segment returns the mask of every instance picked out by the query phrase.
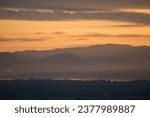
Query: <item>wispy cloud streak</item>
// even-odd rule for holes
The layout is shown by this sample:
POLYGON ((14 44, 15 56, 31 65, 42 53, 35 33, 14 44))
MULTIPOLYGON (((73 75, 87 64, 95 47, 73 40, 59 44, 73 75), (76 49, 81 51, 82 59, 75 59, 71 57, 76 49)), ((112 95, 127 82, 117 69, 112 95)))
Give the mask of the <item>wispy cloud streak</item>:
POLYGON ((36 38, 38 39, 34 38, 8 38, 0 37, 0 42, 11 42, 15 41, 22 42, 32 42, 45 41, 47 39, 40 39, 36 38))

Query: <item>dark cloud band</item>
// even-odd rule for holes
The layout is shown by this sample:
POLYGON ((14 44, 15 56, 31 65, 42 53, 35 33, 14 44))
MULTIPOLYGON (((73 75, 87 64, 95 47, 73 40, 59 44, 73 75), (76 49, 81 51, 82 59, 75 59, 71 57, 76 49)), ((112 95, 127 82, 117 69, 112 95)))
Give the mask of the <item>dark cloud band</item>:
POLYGON ((0 19, 8 19, 31 20, 67 20, 82 20, 80 19, 89 20, 104 20, 119 21, 130 22, 144 24, 149 25, 150 23, 150 14, 139 13, 135 12, 125 12, 116 10, 114 11, 103 10, 101 11, 92 11, 94 12, 86 11, 69 11, 51 10, 47 10, 35 9, 31 9, 9 8, 0 8, 0 19))
POLYGON ((105 20, 118 21, 131 22, 149 25, 150 23, 150 14, 139 13, 133 12, 128 12, 118 11, 121 9, 150 9, 150 0, 120 0, 122 1, 116 0, 73 0, 75 1, 67 0, 0 0, 0 19, 9 19, 30 20, 75 20, 79 19, 94 20, 105 20))
POLYGON ((45 39, 41 39, 27 38, 17 38, 13 39, 9 38, 5 38, 1 37, 0 40, 0 42, 11 42, 15 41, 26 42, 32 42, 45 41, 45 39))
POLYGON ((80 10, 78 11, 85 10, 92 10, 109 9, 132 8, 150 8, 150 1, 148 0, 115 0, 73 0, 75 1, 71 0, 0 0, 0 6, 3 7, 11 7, 16 8, 14 7, 27 8, 34 8, 47 9, 51 8, 49 9, 66 10, 80 10))

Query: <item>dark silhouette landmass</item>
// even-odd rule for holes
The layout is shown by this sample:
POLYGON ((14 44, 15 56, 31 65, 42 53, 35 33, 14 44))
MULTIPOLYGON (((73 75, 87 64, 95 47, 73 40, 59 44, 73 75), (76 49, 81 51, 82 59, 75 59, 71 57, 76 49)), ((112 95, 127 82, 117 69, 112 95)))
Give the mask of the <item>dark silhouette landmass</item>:
MULTIPOLYGON (((36 74, 45 73, 49 74, 51 80, 51 78, 55 72, 55 74, 54 79, 57 75, 56 73, 62 73, 69 75, 73 77, 77 76, 80 77, 79 73, 80 74, 83 74, 88 77, 88 74, 99 74, 98 77, 103 80, 107 79, 120 80, 138 80, 140 79, 145 80, 149 80, 150 78, 150 47, 148 46, 139 46, 121 45, 111 44, 108 44, 104 45, 97 45, 86 47, 80 47, 60 49, 40 51, 33 51, 35 50, 27 51, 19 51, 11 53, 5 52, 0 53, 0 79, 3 78, 10 76, 17 75, 16 77, 23 74, 28 74, 32 73, 36 74)), ((63 77, 67 75, 63 75, 62 77, 63 77)), ((28 77, 32 77, 32 75, 30 76, 28 77)))
POLYGON ((134 99, 137 100, 145 100, 150 99, 150 81, 146 81, 142 80, 138 81, 131 81, 127 82, 119 81, 121 82, 115 81, 106 81, 102 80, 96 81, 81 81, 61 80, 16 80, 10 81, 6 80, 8 81, 0 81, 0 100, 5 99, 5 100, 9 99, 14 100, 18 99, 25 100, 36 100, 34 99, 42 100, 46 99, 51 100, 55 100, 59 99, 64 100, 77 100, 82 99, 91 100, 89 99, 96 100, 124 100, 134 99))

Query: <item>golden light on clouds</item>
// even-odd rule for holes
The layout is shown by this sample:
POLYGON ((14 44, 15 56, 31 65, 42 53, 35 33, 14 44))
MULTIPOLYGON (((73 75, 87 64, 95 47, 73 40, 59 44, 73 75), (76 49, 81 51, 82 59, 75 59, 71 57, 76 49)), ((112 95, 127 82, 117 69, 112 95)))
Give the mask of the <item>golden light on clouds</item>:
POLYGON ((150 9, 120 9, 120 11, 132 12, 145 13, 150 14, 150 9))

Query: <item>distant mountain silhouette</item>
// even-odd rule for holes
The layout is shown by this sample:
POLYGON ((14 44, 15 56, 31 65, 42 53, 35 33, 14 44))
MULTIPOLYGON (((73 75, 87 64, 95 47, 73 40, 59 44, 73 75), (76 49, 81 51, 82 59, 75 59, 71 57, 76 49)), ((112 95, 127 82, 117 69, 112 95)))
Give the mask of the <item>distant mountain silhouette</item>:
POLYGON ((138 46, 136 47, 128 45, 123 45, 111 44, 107 44, 105 45, 95 45, 87 47, 76 47, 72 48, 58 49, 42 51, 36 51, 32 50, 16 52, 14 54, 21 57, 22 58, 29 58, 38 59, 45 58, 49 56, 55 55, 57 54, 70 53, 82 58, 90 58, 97 57, 112 56, 129 57, 137 57, 144 58, 146 53, 147 55, 146 57, 150 58, 150 54, 148 54, 150 50, 150 47, 148 46, 138 46))
POLYGON ((70 53, 62 53, 64 54, 59 54, 53 55, 49 57, 47 57, 41 60, 41 61, 51 63, 58 63, 56 64, 61 63, 75 63, 82 62, 84 61, 80 58, 70 53))
POLYGON ((82 72, 82 71, 86 72, 90 72, 94 71, 99 72, 105 72, 106 74, 111 73, 115 73, 119 74, 119 76, 123 75, 132 76, 136 75, 138 73, 143 73, 147 74, 150 70, 150 47, 148 46, 136 46, 136 47, 128 45, 127 45, 105 44, 107 45, 95 45, 87 47, 80 47, 70 48, 60 49, 41 51, 36 51, 32 50, 16 52, 12 53, 5 53, 7 52, 0 53, 0 73, 6 72, 11 70, 12 72, 17 73, 41 72, 70 72, 77 71, 82 72))
POLYGON ((0 62, 3 63, 10 62, 14 62, 18 61, 18 57, 14 54, 13 53, 3 52, 5 53, 0 53, 0 62))

